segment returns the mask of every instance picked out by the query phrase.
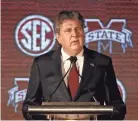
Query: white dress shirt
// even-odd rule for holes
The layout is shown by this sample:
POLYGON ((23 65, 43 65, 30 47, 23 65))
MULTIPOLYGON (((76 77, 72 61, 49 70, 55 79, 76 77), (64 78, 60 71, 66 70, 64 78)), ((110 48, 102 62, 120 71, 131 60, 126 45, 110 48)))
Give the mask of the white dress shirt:
MULTIPOLYGON (((66 54, 68 53, 64 53, 66 52, 62 49, 64 48, 61 48, 61 62, 62 70, 62 74, 65 75, 65 74, 68 70, 70 66, 71 63, 70 60, 66 60, 71 57, 68 55, 66 54)), ((78 70, 80 75, 82 75, 83 64, 84 62, 84 58, 83 54, 84 50, 83 50, 75 57, 77 57, 76 66, 78 70)), ((68 81, 69 71, 68 73, 64 79, 66 86, 68 86, 68 81)), ((81 79, 79 76, 79 81, 80 83, 81 79)))

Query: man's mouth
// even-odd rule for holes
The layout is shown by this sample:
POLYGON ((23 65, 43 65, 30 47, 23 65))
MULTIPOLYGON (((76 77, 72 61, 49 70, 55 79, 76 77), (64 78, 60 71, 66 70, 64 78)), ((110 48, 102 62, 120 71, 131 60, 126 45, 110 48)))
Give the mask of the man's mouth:
POLYGON ((72 44, 76 44, 80 42, 77 40, 76 41, 72 41, 72 44))

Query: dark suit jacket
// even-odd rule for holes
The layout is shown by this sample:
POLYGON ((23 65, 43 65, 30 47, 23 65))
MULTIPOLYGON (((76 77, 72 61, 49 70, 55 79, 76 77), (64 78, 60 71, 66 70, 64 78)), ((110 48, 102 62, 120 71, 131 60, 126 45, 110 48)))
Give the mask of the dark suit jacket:
MULTIPOLYGON (((85 47, 84 48, 84 62, 82 74, 82 80, 81 80, 79 88, 75 98, 74 101, 83 102, 89 102, 94 101, 92 96, 91 95, 88 90, 90 90, 98 102, 102 105, 103 105, 105 101, 107 105, 114 105, 116 112, 111 116, 99 116, 99 119, 123 119, 125 115, 126 111, 126 107, 122 100, 118 89, 115 75, 112 64, 111 58, 109 57, 99 53, 92 50, 90 50, 85 47)), ((26 120, 27 119, 42 119, 45 117, 41 116, 33 116, 26 112, 26 109, 27 105, 41 105, 42 101, 46 101, 51 94, 55 89, 63 77, 61 67, 61 51, 62 50, 58 49, 54 51, 53 51, 35 58, 32 66, 30 78, 26 98, 23 104, 23 114, 26 120)), ((66 102, 71 101, 71 98, 67 89, 64 80, 59 87, 53 95, 50 101, 55 102, 66 102)))

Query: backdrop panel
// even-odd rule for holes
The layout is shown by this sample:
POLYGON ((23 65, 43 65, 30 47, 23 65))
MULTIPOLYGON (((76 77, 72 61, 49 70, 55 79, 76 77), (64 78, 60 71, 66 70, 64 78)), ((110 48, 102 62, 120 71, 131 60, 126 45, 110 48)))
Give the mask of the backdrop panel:
POLYGON ((138 119, 138 88, 138 32, 138 0, 11 0, 2 0, 1 21, 1 29, 2 59, 2 65, 1 100, 2 120, 19 120, 23 119, 21 111, 21 106, 26 94, 29 75, 32 62, 33 58, 42 54, 50 51, 57 46, 55 39, 53 26, 55 17, 61 10, 77 10, 82 13, 85 19, 86 28, 85 29, 86 36, 85 41, 86 46, 91 49, 101 52, 112 57, 114 67, 116 74, 118 85, 123 99, 127 106, 127 113, 126 118, 127 120, 138 119))

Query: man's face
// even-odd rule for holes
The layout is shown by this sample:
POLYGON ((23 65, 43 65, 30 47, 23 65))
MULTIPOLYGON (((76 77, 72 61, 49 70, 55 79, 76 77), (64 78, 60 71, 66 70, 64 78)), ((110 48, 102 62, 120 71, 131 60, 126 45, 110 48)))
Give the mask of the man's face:
POLYGON ((84 31, 79 21, 75 19, 66 19, 68 20, 64 20, 60 28, 60 30, 59 34, 56 35, 58 41, 62 46, 64 50, 68 55, 73 56, 74 56, 80 53, 83 48, 84 42, 84 31))

